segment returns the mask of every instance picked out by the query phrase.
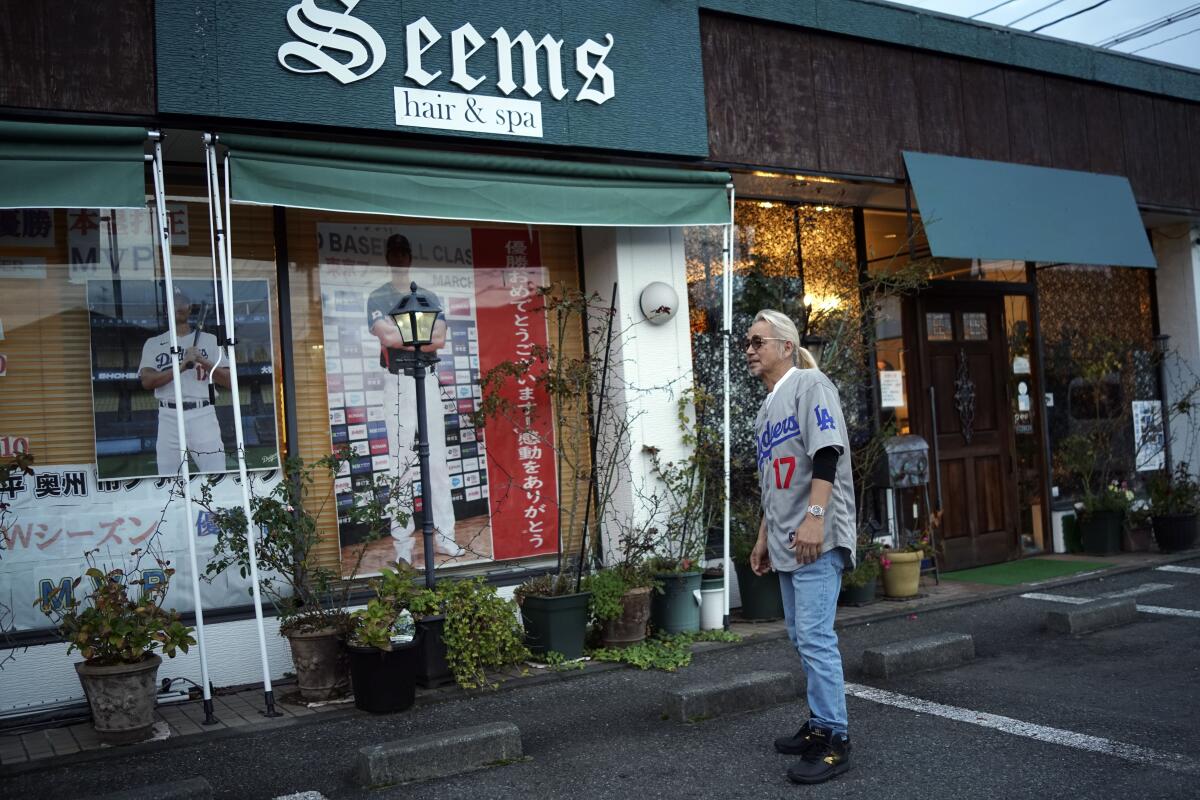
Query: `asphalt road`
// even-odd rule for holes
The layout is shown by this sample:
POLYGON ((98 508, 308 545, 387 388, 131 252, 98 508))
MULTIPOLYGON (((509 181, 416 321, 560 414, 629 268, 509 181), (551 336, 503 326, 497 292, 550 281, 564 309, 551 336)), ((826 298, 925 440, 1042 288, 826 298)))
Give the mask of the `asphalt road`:
MULTIPOLYGON (((667 798, 770 798, 795 796, 897 798, 979 797, 1008 798, 1180 798, 1200 796, 1200 618, 1143 613, 1134 624, 1073 639, 1041 630, 1041 616, 1054 602, 1014 597, 847 629, 840 634, 848 681, 890 693, 882 703, 856 696, 848 698, 853 750, 851 771, 821 787, 796 787, 785 779, 789 758, 774 753, 769 742, 776 735, 791 733, 807 715, 802 701, 685 726, 662 720, 661 694, 669 687, 761 669, 799 669, 798 659, 782 639, 698 654, 692 666, 676 674, 617 670, 428 706, 386 718, 349 714, 309 724, 226 737, 155 752, 106 753, 104 758, 9 777, 0 783, 6 797, 84 796, 178 777, 204 776, 222 798, 267 798, 313 790, 328 798, 667 798), (491 721, 512 721, 521 728, 527 760, 451 778, 367 792, 354 786, 353 752, 362 745, 491 721), (973 664, 886 681, 863 678, 857 667, 864 647, 944 631, 971 633, 978 654, 973 664)), ((1200 612, 1200 575, 1147 570, 1050 591, 1056 596, 1085 597, 1136 590, 1139 604, 1200 612)), ((1181 565, 1200 568, 1200 558, 1181 565)))

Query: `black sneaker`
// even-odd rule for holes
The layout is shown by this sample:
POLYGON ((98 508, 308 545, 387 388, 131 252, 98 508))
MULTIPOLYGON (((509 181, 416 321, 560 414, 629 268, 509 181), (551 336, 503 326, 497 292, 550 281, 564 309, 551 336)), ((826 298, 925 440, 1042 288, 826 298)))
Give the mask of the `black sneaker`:
POLYGON ((814 729, 811 720, 805 722, 795 735, 788 737, 779 737, 774 740, 774 746, 777 752, 784 754, 805 756, 809 750, 819 740, 813 734, 814 729))
POLYGON ((851 747, 849 738, 843 734, 834 734, 829 730, 813 725, 809 731, 814 743, 803 756, 802 760, 788 769, 788 778, 793 782, 803 784, 816 784, 824 782, 848 770, 851 747))

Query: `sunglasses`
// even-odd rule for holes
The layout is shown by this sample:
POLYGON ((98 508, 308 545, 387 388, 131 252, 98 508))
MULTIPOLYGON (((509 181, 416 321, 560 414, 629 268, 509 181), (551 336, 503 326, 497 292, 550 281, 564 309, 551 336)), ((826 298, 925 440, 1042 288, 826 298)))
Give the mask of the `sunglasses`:
POLYGON ((747 338, 743 338, 740 342, 741 349, 744 350, 751 348, 756 351, 762 348, 766 341, 787 341, 786 339, 775 337, 764 337, 757 335, 747 338))

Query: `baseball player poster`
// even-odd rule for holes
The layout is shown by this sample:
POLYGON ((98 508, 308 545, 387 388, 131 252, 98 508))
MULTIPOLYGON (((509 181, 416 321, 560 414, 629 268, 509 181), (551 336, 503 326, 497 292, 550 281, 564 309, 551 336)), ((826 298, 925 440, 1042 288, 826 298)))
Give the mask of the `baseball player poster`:
MULTIPOLYGON (((181 472, 180 452, 165 281, 90 279, 87 286, 90 331, 96 462, 99 480, 173 476, 181 472)), ((224 310, 218 308, 212 280, 178 279, 173 284, 180 381, 190 471, 200 474, 223 473, 237 469, 230 373, 221 345, 224 310)), ((248 470, 274 469, 279 467, 276 426, 269 291, 266 280, 246 280, 233 282, 237 362, 248 470)))
POLYGON ((423 563, 421 490, 416 452, 416 396, 414 376, 388 370, 388 348, 400 345, 390 312, 414 283, 436 296, 443 310, 433 335, 440 362, 424 376, 430 455, 430 499, 437 566, 518 558, 555 552, 556 484, 553 455, 553 427, 546 392, 530 384, 524 397, 512 399, 525 405, 539 447, 522 441, 511 425, 492 424, 479 430, 471 419, 482 400, 480 376, 501 362, 521 360, 549 341, 545 315, 531 307, 540 304, 535 288, 548 282, 535 230, 325 223, 318 225, 325 358, 332 448, 348 447, 355 455, 335 483, 343 564, 356 564, 363 534, 345 519, 344 510, 391 478, 400 484, 412 512, 410 520, 392 519, 390 536, 367 544, 359 571, 368 573, 395 562, 423 563))

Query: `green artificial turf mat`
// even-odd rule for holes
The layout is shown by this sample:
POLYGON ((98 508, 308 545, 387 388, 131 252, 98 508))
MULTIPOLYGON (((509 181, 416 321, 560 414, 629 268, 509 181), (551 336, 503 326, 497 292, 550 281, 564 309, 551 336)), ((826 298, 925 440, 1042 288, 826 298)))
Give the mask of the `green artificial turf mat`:
POLYGON ((1077 573, 1110 568, 1111 564, 1100 562, 1061 560, 1045 558, 1027 558, 1019 560, 971 569, 940 573, 940 578, 944 580, 1007 586, 1043 581, 1077 573))

